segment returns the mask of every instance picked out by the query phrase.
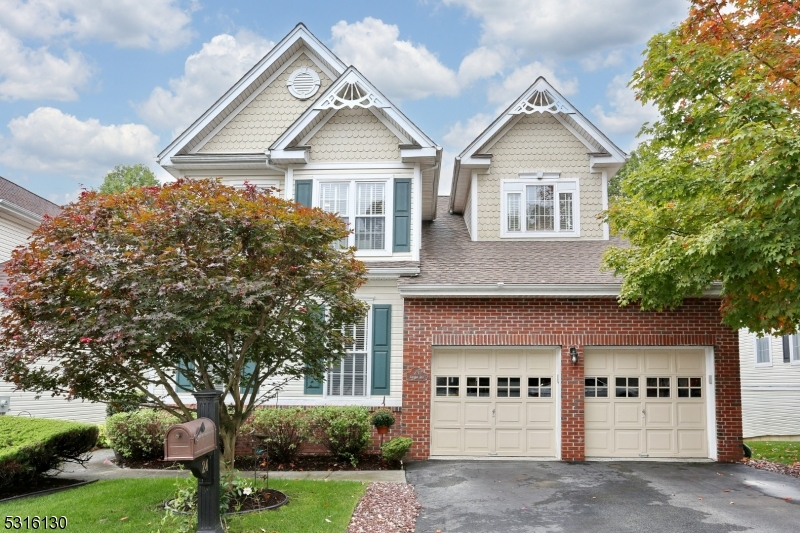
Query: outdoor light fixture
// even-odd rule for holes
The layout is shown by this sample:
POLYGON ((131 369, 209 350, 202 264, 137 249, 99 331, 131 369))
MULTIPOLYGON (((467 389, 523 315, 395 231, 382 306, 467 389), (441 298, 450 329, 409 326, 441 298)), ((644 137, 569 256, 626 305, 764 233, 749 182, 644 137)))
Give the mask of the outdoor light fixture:
POLYGON ((577 364, 578 360, 578 352, 575 346, 571 347, 570 348, 569 353, 572 364, 577 364))

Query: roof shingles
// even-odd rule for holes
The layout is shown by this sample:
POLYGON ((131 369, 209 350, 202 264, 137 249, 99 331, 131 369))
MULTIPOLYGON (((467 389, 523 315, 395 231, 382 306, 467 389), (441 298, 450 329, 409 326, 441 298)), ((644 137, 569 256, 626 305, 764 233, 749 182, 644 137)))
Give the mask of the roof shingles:
POLYGON ((17 206, 41 216, 45 215, 56 216, 61 212, 61 207, 54 203, 47 200, 4 178, 0 177, 0 200, 5 200, 17 206))

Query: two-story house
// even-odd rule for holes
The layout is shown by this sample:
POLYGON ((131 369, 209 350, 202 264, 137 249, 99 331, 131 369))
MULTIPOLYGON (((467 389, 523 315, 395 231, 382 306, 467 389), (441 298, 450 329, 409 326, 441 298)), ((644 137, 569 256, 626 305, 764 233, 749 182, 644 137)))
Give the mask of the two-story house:
POLYGON ((685 457, 736 460, 742 455, 737 333, 720 325, 719 300, 713 296, 691 300, 675 312, 649 313, 616 304, 620 281, 599 269, 601 254, 613 241, 597 217, 607 205, 607 184, 627 156, 541 77, 456 158, 450 197, 437 197, 442 150, 356 69, 347 66, 300 24, 158 156, 160 164, 176 177, 219 177, 228 183, 275 186, 285 198, 340 214, 353 230, 348 242, 369 268, 368 281, 357 294, 372 306, 365 323, 355 325, 356 340, 347 357, 328 371, 323 383, 298 379, 279 394, 278 405, 350 404, 394 407, 398 420, 391 433, 413 436, 412 456, 524 456, 578 460, 588 457, 685 457))

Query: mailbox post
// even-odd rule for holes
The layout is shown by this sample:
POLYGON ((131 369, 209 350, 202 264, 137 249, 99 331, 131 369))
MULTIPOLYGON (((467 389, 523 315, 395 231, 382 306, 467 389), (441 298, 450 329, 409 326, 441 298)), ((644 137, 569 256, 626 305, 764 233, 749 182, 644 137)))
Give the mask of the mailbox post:
POLYGON ((193 393, 197 401, 197 419, 186 423, 174 425, 168 429, 165 438, 165 460, 172 460, 184 462, 198 480, 198 526, 197 533, 223 533, 219 510, 220 500, 220 465, 218 429, 219 423, 219 407, 218 400, 220 392, 212 389, 193 393))

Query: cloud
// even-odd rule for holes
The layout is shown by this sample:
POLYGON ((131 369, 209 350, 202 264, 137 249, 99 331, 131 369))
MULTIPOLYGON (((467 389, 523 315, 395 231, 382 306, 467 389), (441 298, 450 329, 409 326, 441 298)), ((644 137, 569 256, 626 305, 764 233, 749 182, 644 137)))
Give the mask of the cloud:
POLYGON ((625 56, 622 50, 617 49, 605 54, 595 53, 581 59, 580 63, 584 70, 589 72, 593 72, 603 68, 619 66, 623 64, 625 60, 625 56))
POLYGON ((191 12, 197 8, 197 2, 181 2, 173 0, 3 0, 4 7, 0 10, 0 26, 17 36, 43 39, 70 38, 111 42, 123 47, 169 49, 190 42, 192 32, 188 26, 191 21, 191 12))
POLYGON ((46 47, 35 49, 25 47, 22 42, 0 28, 0 55, 3 59, 0 63, 0 100, 33 99, 75 100, 78 96, 77 89, 83 87, 91 77, 92 69, 80 53, 67 49, 62 58, 51 54, 46 47))
POLYGON ((462 61, 459 69, 458 76, 459 80, 463 85, 467 85, 479 79, 491 77, 500 72, 509 61, 513 59, 513 55, 510 50, 500 46, 496 47, 490 47, 482 46, 468 54, 462 61))
POLYGON ((51 107, 40 107, 26 116, 13 119, 8 124, 10 138, 0 139, 0 163, 32 173, 42 172, 63 174, 71 177, 82 178, 88 183, 103 176, 117 164, 145 163, 155 168, 154 160, 160 139, 143 124, 102 125, 97 119, 82 120, 51 107))
POLYGON ((422 99, 432 95, 443 96, 458 96, 460 89, 457 73, 446 67, 423 45, 416 45, 409 41, 398 40, 399 32, 398 26, 385 23, 381 20, 366 16, 362 21, 349 24, 342 20, 332 27, 333 51, 346 63, 356 67, 389 98, 396 101, 422 99))
POLYGON ((481 21, 482 31, 481 42, 486 45, 494 43, 504 43, 509 46, 521 48, 540 57, 552 55, 567 56, 582 55, 588 50, 599 49, 641 42, 657 31, 665 28, 670 22, 684 19, 689 3, 685 0, 662 0, 655 2, 643 2, 639 0, 539 0, 535 2, 528 0, 444 0, 444 4, 461 6, 481 21))
POLYGON ((493 117, 482 113, 478 113, 467 120, 465 124, 460 121, 456 122, 443 137, 444 145, 453 149, 458 153, 464 150, 469 143, 470 143, 483 132, 493 119, 493 117))
POLYGON ((563 80, 555 74, 552 68, 542 63, 536 61, 521 67, 518 67, 500 82, 490 84, 487 95, 489 102, 499 104, 498 113, 506 107, 517 98, 540 76, 544 76, 551 85, 563 95, 567 96, 578 92, 578 81, 575 77, 563 80))
MULTIPOLYGON (((652 104, 644 105, 635 99, 633 91, 627 87, 627 80, 629 76, 617 75, 610 83, 607 88, 606 95, 611 107, 608 112, 600 104, 591 109, 599 128, 606 133, 628 136, 635 136, 645 122, 651 122, 658 119, 659 115, 657 110, 652 104)), ((632 148, 637 145, 639 141, 634 141, 632 148)))
POLYGON ((149 124, 155 127, 172 130, 173 135, 177 135, 204 112, 273 47, 274 43, 243 29, 234 36, 226 34, 217 35, 208 42, 203 44, 200 51, 189 56, 186 61, 183 76, 169 80, 168 84, 169 88, 157 87, 152 91, 149 99, 136 106, 138 114, 149 124))

